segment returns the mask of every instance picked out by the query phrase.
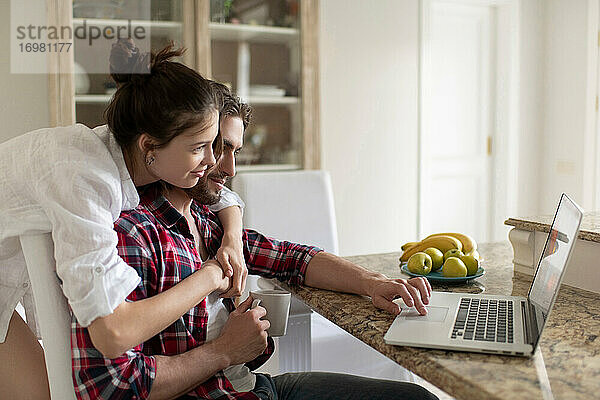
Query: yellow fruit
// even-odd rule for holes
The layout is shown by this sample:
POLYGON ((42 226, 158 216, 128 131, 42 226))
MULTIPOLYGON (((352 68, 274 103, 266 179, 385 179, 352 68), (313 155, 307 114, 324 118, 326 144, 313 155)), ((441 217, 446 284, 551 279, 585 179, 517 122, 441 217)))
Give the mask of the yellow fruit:
POLYGON ((477 273, 479 266, 479 261, 472 255, 464 255, 459 258, 462 260, 465 265, 467 269, 467 274, 470 276, 474 275, 477 273))
POLYGON ((473 251, 477 250, 477 244, 473 238, 468 235, 459 233, 437 233, 429 236, 425 239, 438 236, 450 236, 454 237, 460 241, 462 245, 462 250, 465 254, 469 254, 473 251))
POLYGON ((401 250, 405 251, 414 246, 420 243, 421 242, 408 242, 401 246, 401 250))
POLYGON ((436 271, 442 267, 444 260, 444 256, 440 250, 436 248, 430 247, 423 251, 431 257, 432 261, 432 271, 436 271))
POLYGON ((463 262, 459 258, 455 257, 449 257, 444 263, 442 269, 442 273, 444 277, 466 277, 468 272, 467 268, 463 262))
POLYGON ((462 251, 458 249, 452 249, 444 253, 443 257, 444 261, 451 257, 455 257, 459 258, 464 255, 462 251))
POLYGON ((477 250, 474 250, 471 252, 464 255, 472 256, 479 261, 480 260, 480 256, 477 250))
POLYGON ((407 267, 409 271, 413 273, 422 275, 426 275, 431 272, 432 266, 432 261, 429 255, 423 252, 417 252, 410 257, 407 263, 407 267))
POLYGON ((441 235, 422 240, 419 244, 412 247, 405 251, 400 258, 400 261, 405 262, 414 254, 418 252, 422 252, 428 248, 433 247, 439 249, 443 254, 449 250, 454 249, 462 250, 462 243, 457 239, 451 236, 445 236, 441 235))

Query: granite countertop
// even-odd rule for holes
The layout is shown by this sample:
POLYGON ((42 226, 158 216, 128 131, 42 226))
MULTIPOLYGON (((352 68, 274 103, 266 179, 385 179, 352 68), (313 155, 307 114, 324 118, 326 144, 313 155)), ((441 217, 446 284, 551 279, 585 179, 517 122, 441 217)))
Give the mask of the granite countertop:
MULTIPOLYGON (((538 231, 549 232, 554 216, 552 215, 545 216, 525 217, 510 218, 505 221, 505 225, 509 225, 519 229, 531 231, 538 231)), ((585 212, 583 218, 578 238, 584 240, 596 242, 600 242, 600 211, 595 211, 593 212, 585 212)))
MULTIPOLYGON (((368 297, 334 292, 306 287, 286 287, 313 309, 345 330, 396 362, 458 399, 588 399, 596 397, 600 390, 600 295, 563 285, 541 340, 540 347, 533 358, 529 358, 422 349, 389 345, 385 344, 383 337, 393 321, 393 316, 374 307, 368 297)), ((449 286, 436 284, 432 285, 434 290, 526 296, 532 277, 513 271, 511 245, 507 242, 480 245, 479 249, 486 274, 470 283, 449 286)), ((398 265, 399 252, 383 254, 349 257, 348 260, 393 278, 405 277, 400 271, 398 265)))

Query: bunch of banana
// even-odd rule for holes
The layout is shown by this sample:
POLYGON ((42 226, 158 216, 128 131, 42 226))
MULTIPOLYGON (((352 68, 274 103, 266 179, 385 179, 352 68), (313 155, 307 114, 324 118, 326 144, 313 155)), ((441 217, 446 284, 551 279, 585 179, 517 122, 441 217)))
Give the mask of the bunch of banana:
POLYGON ((430 247, 436 247, 444 253, 448 250, 455 248, 462 250, 464 254, 468 254, 476 256, 478 259, 477 244, 474 239, 467 235, 459 233, 436 233, 429 236, 419 242, 409 242, 403 245, 401 248, 404 252, 400 259, 403 262, 408 260, 412 254, 422 251, 430 247))
POLYGON ((400 258, 400 261, 405 262, 414 254, 418 252, 421 252, 428 248, 433 247, 438 248, 443 254, 449 250, 454 249, 462 250, 462 245, 461 241, 456 238, 452 236, 446 235, 437 235, 437 236, 426 238, 414 245, 409 247, 405 250, 400 258))
POLYGON ((421 242, 408 242, 401 246, 401 250, 405 251, 406 250, 409 248, 414 246, 420 243, 421 242))
POLYGON ((460 241, 462 245, 462 250, 464 254, 469 254, 477 250, 477 244, 473 238, 465 234, 457 233, 438 233, 430 235, 426 238, 429 238, 439 236, 450 236, 454 237, 460 241))

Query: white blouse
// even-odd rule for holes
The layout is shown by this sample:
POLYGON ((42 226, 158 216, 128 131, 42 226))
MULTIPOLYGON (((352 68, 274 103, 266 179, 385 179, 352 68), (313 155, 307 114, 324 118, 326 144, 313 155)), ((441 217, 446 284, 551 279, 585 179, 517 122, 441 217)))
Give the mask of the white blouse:
MULTIPOLYGON (((28 325, 37 332, 28 276, 18 237, 28 233, 52 232, 54 242, 57 274, 63 284, 62 289, 79 323, 86 327, 96 318, 110 314, 138 284, 141 277, 117 255, 117 236, 112 227, 122 211, 135 208, 139 202, 138 194, 126 167, 121 149, 106 125, 92 129, 80 124, 73 126, 41 129, 19 136, 0 145, 0 269, 0 342, 4 341, 10 317, 18 301, 23 302, 27 312, 28 325)), ((215 210, 243 203, 235 193, 226 191, 215 210)))

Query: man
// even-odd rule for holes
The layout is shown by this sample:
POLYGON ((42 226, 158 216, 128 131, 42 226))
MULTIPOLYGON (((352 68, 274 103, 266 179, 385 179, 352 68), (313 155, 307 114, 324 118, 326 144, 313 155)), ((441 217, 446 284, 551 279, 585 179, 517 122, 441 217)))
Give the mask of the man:
MULTIPOLYGON (((253 369, 266 360, 272 351, 272 341, 267 337, 268 321, 262 320, 266 312, 261 306, 250 310, 251 297, 233 311, 232 300, 218 297, 229 288, 230 282, 209 259, 215 255, 223 232, 218 219, 206 208, 192 201, 188 194, 177 188, 161 193, 157 187, 150 187, 142 195, 138 209, 123 214, 115 225, 119 238, 118 252, 142 277, 141 285, 130 295, 130 300, 141 300, 183 286, 193 295, 202 298, 163 332, 115 359, 104 358, 94 347, 85 329, 74 323, 72 336, 74 381, 78 398, 194 398, 224 399, 319 398, 435 398, 420 386, 407 383, 376 380, 339 374, 315 373, 286 374, 275 377, 251 373, 253 369)), ((273 240, 251 230, 245 230, 243 236, 245 257, 251 273, 277 278, 292 284, 301 284, 368 295, 376 306, 397 314, 399 307, 390 301, 399 296, 425 313, 421 298, 427 303, 431 289, 421 277, 410 282, 390 280, 313 247, 273 240)), ((235 154, 241 148, 244 125, 244 114, 228 113, 229 108, 239 104, 234 97, 225 102, 221 127, 224 139, 224 153, 216 169, 194 193, 208 202, 217 198, 226 179, 235 174, 235 154)))
MULTIPOLYGON (((186 189, 187 193, 201 204, 210 205, 219 201, 221 192, 228 179, 234 177, 236 173, 236 156, 241 150, 243 146, 243 135, 251 119, 251 111, 248 105, 233 97, 226 87, 219 85, 224 98, 224 109, 221 113, 220 129, 223 141, 223 152, 215 168, 210 171, 205 179, 201 179, 194 188, 186 189)), ((363 268, 357 270, 352 263, 328 253, 320 252, 313 261, 314 270, 325 268, 332 274, 339 274, 345 281, 333 282, 324 282, 323 277, 315 276, 316 282, 312 286, 323 287, 320 285, 327 285, 326 289, 356 293, 360 288, 356 286, 357 276, 346 276, 346 270, 356 272, 364 273, 363 268)), ((395 315, 399 313, 399 307, 391 301, 401 293, 408 293, 415 299, 414 306, 422 314, 426 314, 426 309, 419 296, 415 287, 406 284, 401 280, 386 280, 388 288, 385 296, 373 298, 374 305, 395 315)), ((430 294, 431 288, 427 280, 420 278, 412 282, 419 282, 427 287, 430 294)), ((409 298, 410 305, 414 305, 409 298)))

